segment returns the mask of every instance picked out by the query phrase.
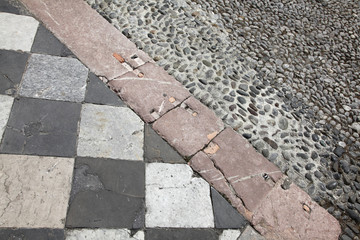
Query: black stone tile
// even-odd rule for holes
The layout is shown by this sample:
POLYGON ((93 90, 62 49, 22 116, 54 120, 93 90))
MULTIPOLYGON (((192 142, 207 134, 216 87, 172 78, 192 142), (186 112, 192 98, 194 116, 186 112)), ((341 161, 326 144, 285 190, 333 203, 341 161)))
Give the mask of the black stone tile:
POLYGON ((29 54, 20 52, 10 51, 4 50, 0 50, 0 94, 16 95, 17 91, 24 71, 26 66, 27 61, 29 57, 29 54))
POLYGON ((23 13, 25 8, 24 7, 19 1, 15 0, 0 0, 0 12, 4 12, 16 14, 21 14, 23 13))
POLYGON ((186 240, 218 240, 219 236, 219 235, 215 230, 211 229, 180 229, 182 228, 174 229, 169 229, 162 228, 158 229, 146 229, 145 232, 145 240, 186 240))
POLYGON ((0 239, 3 240, 63 240, 65 239, 64 230, 62 229, 19 229, 3 228, 1 229, 0 230, 0 239))
POLYGON ((75 103, 26 98, 17 98, 14 103, 0 148, 0 152, 5 153, 22 154, 71 157, 76 154, 77 129, 80 116, 81 104, 75 103))
POLYGON ((99 104, 118 106, 126 106, 117 95, 106 86, 95 74, 91 73, 89 75, 89 81, 87 85, 87 89, 85 97, 85 102, 99 104))
POLYGON ((47 29, 41 24, 40 23, 32 46, 31 51, 31 52, 36 53, 66 57, 75 57, 75 55, 63 44, 47 29))
POLYGON ((176 163, 186 163, 186 162, 172 147, 153 130, 150 125, 146 124, 145 124, 144 147, 144 160, 147 162, 153 162, 176 163))
POLYGON ((93 228, 123 228, 138 229, 144 227, 144 218, 145 210, 144 206, 145 190, 145 166, 143 162, 92 158, 77 158, 75 164, 75 169, 69 209, 66 222, 66 226, 70 228, 80 227, 93 228))
POLYGON ((230 229, 234 228, 239 229, 243 229, 249 224, 247 220, 235 209, 231 206, 229 202, 215 190, 216 189, 211 188, 211 196, 213 205, 213 209, 215 221, 215 227, 221 229, 230 229))

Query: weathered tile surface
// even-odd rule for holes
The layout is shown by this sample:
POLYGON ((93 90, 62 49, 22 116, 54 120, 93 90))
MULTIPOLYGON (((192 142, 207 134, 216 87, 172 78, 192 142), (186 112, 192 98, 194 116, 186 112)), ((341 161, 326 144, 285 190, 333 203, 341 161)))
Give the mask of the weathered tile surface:
POLYGON ((14 95, 17 93, 20 82, 22 78, 29 55, 28 53, 11 51, 5 50, 0 50, 0 94, 14 95))
POLYGON ((45 26, 53 32, 61 42, 65 43, 72 52, 97 75, 104 76, 110 80, 129 71, 120 62, 112 56, 115 53, 119 54, 128 61, 132 61, 131 57, 135 54, 146 62, 151 60, 147 55, 137 49, 135 45, 117 30, 101 16, 95 11, 84 1, 61 1, 53 0, 43 1, 21 0, 31 12, 45 24, 45 26))
POLYGON ((76 148, 77 128, 80 115, 81 105, 77 103, 73 103, 38 99, 20 98, 15 100, 5 132, 0 151, 6 153, 39 155, 62 156, 66 156, 70 157, 75 155, 76 148))
POLYGON ((195 97, 190 97, 179 107, 169 112, 156 121, 153 125, 154 130, 175 148, 182 156, 191 156, 204 147, 218 133, 223 129, 223 122, 215 116, 213 112, 194 98, 195 97))
POLYGON ((134 111, 146 122, 152 122, 170 110, 174 108, 191 95, 178 81, 177 81, 164 70, 152 63, 146 63, 146 64, 136 69, 144 75, 142 77, 138 77, 134 72, 130 72, 110 82, 109 84, 134 111))
POLYGON ((269 193, 259 206, 253 216, 252 223, 257 230, 267 239, 281 239, 285 240, 288 239, 325 239, 329 240, 333 239, 337 239, 341 231, 340 226, 337 220, 310 198, 308 194, 307 194, 294 184, 290 185, 290 189, 286 190, 282 189, 280 182, 269 193))
POLYGON ((65 240, 97 240, 101 239, 112 240, 144 240, 144 232, 140 231, 136 233, 132 237, 130 231, 126 229, 83 229, 81 230, 73 230, 67 231, 65 240))
POLYGON ((95 74, 91 73, 89 73, 87 88, 87 89, 85 97, 85 102, 99 104, 118 106, 125 106, 125 105, 118 96, 105 85, 105 83, 100 80, 95 74))
POLYGON ((193 172, 190 167, 184 164, 150 163, 146 165, 146 206, 147 210, 146 215, 146 228, 157 227, 196 228, 205 228, 214 227, 214 221, 210 197, 210 187, 203 179, 192 177, 193 172))
MULTIPOLYGON (((244 202, 245 206, 251 211, 255 210, 257 206, 266 195, 272 188, 274 184, 282 175, 281 171, 272 163, 256 152, 254 148, 241 136, 231 129, 227 128, 213 140, 213 144, 217 146, 218 150, 211 152, 211 149, 208 150, 210 157, 225 176, 232 186, 238 195, 244 202)), ((206 148, 204 151, 207 152, 206 148)))
POLYGON ((84 104, 82 108, 79 139, 78 142, 78 156, 84 156, 99 157, 129 160, 143 160, 143 127, 144 125, 140 118, 128 108, 88 104, 84 104))
POLYGON ((4 0, 0 1, 0 12, 4 12, 16 14, 19 14, 19 9, 15 6, 8 1, 10 0, 4 0))
POLYGON ((219 235, 219 240, 236 240, 240 237, 241 231, 237 230, 227 229, 229 230, 224 230, 220 236, 219 235))
POLYGON ((263 237, 258 233, 250 226, 248 226, 243 232, 240 238, 238 239, 241 240, 265 240, 265 238, 263 237))
POLYGON ((151 229, 151 228, 146 230, 145 234, 146 240, 184 240, 184 239, 189 240, 218 240, 218 234, 212 229, 186 229, 182 228, 170 229, 165 228, 161 229, 151 229))
POLYGON ((236 228, 243 229, 249 224, 245 218, 235 209, 230 205, 228 201, 221 196, 215 189, 211 188, 211 195, 213 207, 214 216, 215 220, 215 226, 216 228, 225 229, 236 228))
POLYGON ((65 237, 63 229, 42 229, 44 228, 36 229, 23 229, 4 228, 0 229, 0 239, 7 240, 60 240, 64 240, 65 237))
POLYGON ((31 50, 32 53, 36 53, 52 55, 59 56, 63 57, 74 56, 70 50, 63 44, 47 29, 41 24, 40 24, 37 31, 31 50))
POLYGON ((72 101, 75 102, 81 102, 85 99, 86 82, 88 75, 88 69, 80 62, 77 59, 37 54, 33 54, 29 59, 28 67, 24 74, 24 78, 20 88, 20 95, 28 97, 56 100, 72 101))
POLYGON ((66 224, 67 227, 81 227, 128 228, 142 228, 144 224, 144 202, 145 192, 144 188, 145 180, 144 181, 145 174, 144 163, 140 162, 116 160, 91 158, 76 158, 75 171, 69 209, 66 224))
POLYGON ((0 95, 0 134, 0 143, 5 129, 5 127, 8 121, 11 109, 13 104, 14 98, 10 97, 11 96, 0 95))
POLYGON ((150 125, 146 124, 145 126, 144 143, 144 160, 147 162, 156 162, 177 163, 186 163, 184 159, 165 141, 152 129, 150 125))
POLYGON ((74 159, 68 158, 45 157, 16 155, 8 155, 0 154, 0 190, 1 194, 0 205, 0 227, 25 228, 63 228, 65 220, 70 191, 74 163, 74 159))
POLYGON ((34 18, 26 16, 17 15, 9 13, 4 13, 0 12, 0 48, 2 49, 13 50, 30 51, 37 29, 39 23, 34 18))

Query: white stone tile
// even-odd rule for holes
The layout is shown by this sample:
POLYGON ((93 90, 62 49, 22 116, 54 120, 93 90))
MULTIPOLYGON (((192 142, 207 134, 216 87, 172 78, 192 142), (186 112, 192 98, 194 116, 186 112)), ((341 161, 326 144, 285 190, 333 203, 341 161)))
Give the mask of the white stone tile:
POLYGON ((8 96, 4 95, 0 95, 0 143, 7 123, 10 113, 14 99, 13 97, 8 96))
POLYGON ((219 237, 219 240, 237 240, 240 236, 241 232, 240 230, 228 229, 226 231, 225 229, 219 237))
POLYGON ((31 17, 12 14, 6 13, 0 13, 0 49, 13 50, 30 51, 37 31, 38 25, 38 21, 31 17))
POLYGON ((146 227, 163 227, 186 228, 209 228, 214 227, 214 220, 212 206, 210 196, 210 185, 201 178, 192 177, 193 172, 189 166, 184 164, 151 163, 146 165, 146 206, 147 210, 145 219, 146 223, 146 227))
POLYGON ((81 102, 85 99, 86 83, 88 76, 88 69, 78 60, 73 58, 69 58, 36 54, 32 54, 29 59, 28 66, 24 74, 23 80, 20 87, 20 95, 28 97, 56 100, 70 101, 75 102, 81 102))
POLYGON ((130 231, 127 229, 82 229, 80 230, 71 230, 66 233, 66 240, 97 240, 101 239, 108 240, 144 240, 144 232, 142 231, 138 231, 135 235, 131 236, 130 231))
POLYGON ((0 154, 0 227, 17 228, 63 228, 65 222, 66 214, 70 192, 74 163, 74 159, 70 158, 42 157, 36 156, 14 155, 10 155, 0 154))
POLYGON ((144 124, 142 120, 133 112, 128 108, 89 104, 84 104, 82 107, 80 127, 80 131, 77 150, 78 156, 98 157, 107 158, 129 160, 143 160, 143 151, 144 133, 143 135, 144 124))

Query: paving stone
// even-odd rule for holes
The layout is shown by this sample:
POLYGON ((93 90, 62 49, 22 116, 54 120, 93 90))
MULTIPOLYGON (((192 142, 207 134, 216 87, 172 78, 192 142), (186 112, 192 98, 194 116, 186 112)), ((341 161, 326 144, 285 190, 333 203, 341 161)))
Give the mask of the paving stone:
POLYGON ((67 231, 66 236, 66 240, 96 240, 100 239, 113 240, 144 240, 144 233, 143 231, 139 231, 135 234, 132 236, 129 230, 125 229, 84 229, 80 230, 73 230, 67 231))
POLYGON ((175 229, 168 229, 164 228, 166 229, 147 229, 145 233, 145 236, 146 240, 159 240, 157 239, 166 240, 185 240, 183 239, 190 240, 218 240, 218 234, 212 229, 183 229, 179 228, 175 229))
POLYGON ((37 31, 31 50, 32 53, 36 53, 52 55, 64 57, 69 57, 67 56, 75 57, 71 51, 63 44, 47 29, 41 24, 40 24, 37 31))
POLYGON ((21 81, 29 55, 29 54, 22 52, 9 51, 5 50, 0 50, 0 94, 14 95, 17 93, 18 87, 21 81))
POLYGON ((6 153, 25 154, 36 155, 65 156, 70 157, 75 155, 78 123, 80 115, 81 105, 77 103, 61 102, 37 99, 20 98, 15 99, 11 114, 8 122, 0 149, 1 152, 6 153))
POLYGON ((248 226, 243 232, 240 237, 239 240, 265 240, 265 238, 263 237, 258 233, 250 226, 248 226))
POLYGON ((144 225, 144 203, 145 191, 144 187, 145 167, 143 162, 126 161, 118 160, 90 158, 77 158, 75 164, 74 182, 72 187, 70 203, 66 224, 67 227, 88 227, 92 228, 96 227, 111 228, 142 228, 144 225))
POLYGON ((212 111, 198 101, 194 97, 190 97, 179 107, 171 111, 156 121, 153 125, 153 129, 171 145, 183 156, 190 156, 202 149, 205 145, 209 143, 212 138, 224 128, 223 123, 220 119, 218 119, 212 111))
POLYGON ((7 13, 0 12, 0 49, 13 50, 30 51, 37 29, 39 23, 35 19, 31 17, 18 15, 7 13))
POLYGON ((202 178, 195 178, 192 176, 193 172, 189 166, 184 164, 150 163, 146 165, 146 206, 147 210, 146 215, 146 227, 150 228, 155 227, 197 228, 208 228, 214 227, 214 221, 211 203, 209 186, 202 178))
POLYGON ((215 220, 215 226, 216 228, 225 229, 236 228, 241 229, 245 228, 248 224, 247 220, 235 209, 231 206, 227 200, 218 193, 215 189, 211 188, 211 195, 213 207, 214 216, 215 220))
POLYGON ((15 2, 10 0, 2 0, 0 3, 0 12, 4 12, 16 14, 20 14, 20 12, 18 8, 12 4, 10 4, 15 2))
POLYGON ((293 183, 288 190, 282 189, 280 180, 279 182, 260 204, 253 217, 252 222, 256 230, 257 230, 267 239, 329 239, 338 239, 341 229, 337 220, 310 198, 308 194, 303 191, 293 183))
POLYGON ((146 124, 145 124, 144 147, 144 160, 147 162, 154 162, 177 163, 186 163, 186 161, 165 141, 152 129, 150 125, 146 124))
POLYGON ((85 97, 85 102, 99 104, 118 106, 125 106, 125 105, 118 96, 105 85, 105 83, 100 80, 95 74, 91 73, 89 73, 89 75, 86 94, 85 97))
POLYGON ((25 240, 29 239, 44 240, 64 240, 65 237, 63 229, 17 229, 3 228, 1 229, 0 230, 0 239, 13 240, 25 240))
POLYGON ((190 96, 190 93, 177 81, 164 70, 152 63, 147 63, 136 70, 143 77, 140 77, 133 72, 130 72, 119 77, 114 80, 109 82, 109 84, 113 90, 117 92, 126 103, 130 107, 146 122, 153 122, 170 110, 176 107, 183 101, 190 96))
POLYGON ((101 157, 108 158, 130 160, 143 160, 143 144, 144 138, 143 134, 144 124, 138 116, 128 108, 120 107, 96 105, 92 104, 83 104, 81 115, 80 129, 77 152, 79 156, 101 157))
POLYGON ((219 235, 219 240, 236 240, 240 237, 241 231, 237 230, 227 229, 229 230, 224 230, 220 236, 219 235))
POLYGON ((88 69, 80 62, 77 59, 37 54, 33 54, 29 59, 28 67, 24 74, 24 78, 21 84, 20 91, 20 95, 28 97, 56 100, 60 100, 77 102, 81 102, 85 99, 86 82, 88 75, 88 69))
POLYGON ((3 95, 0 95, 0 113, 1 111, 0 120, 0 143, 2 138, 2 137, 7 123, 9 118, 14 99, 12 97, 3 95))
POLYGON ((191 167, 197 172, 207 181, 219 192, 226 197, 234 208, 235 208, 248 220, 252 218, 252 213, 247 210, 243 204, 242 200, 236 196, 231 187, 226 180, 224 176, 220 171, 220 170, 215 167, 213 161, 202 151, 197 153, 194 157, 193 156, 190 162, 189 162, 191 167))
POLYGON ((63 228, 65 220, 71 185, 74 163, 74 159, 70 158, 43 157, 35 156, 13 155, 8 155, 0 154, 0 190, 2 197, 0 201, 0 227, 5 228, 63 228))
MULTIPOLYGON (((245 205, 250 211, 254 211, 257 206, 272 188, 275 182, 276 182, 281 178, 282 174, 280 170, 272 163, 267 160, 252 147, 249 142, 230 128, 227 128, 212 141, 219 148, 215 151, 208 154, 215 164, 225 176, 232 186, 238 195, 243 201, 245 205)), ((207 152, 206 148, 204 151, 207 152)))
POLYGON ((105 76, 109 80, 122 75, 129 70, 120 63, 113 55, 115 53, 119 54, 129 62, 136 61, 130 57, 136 55, 144 62, 151 61, 151 58, 137 49, 135 44, 130 41, 95 11, 84 1, 71 1, 71 2, 51 0, 44 2, 28 0, 22 0, 25 5, 35 16, 41 20, 48 29, 55 33, 55 36, 62 42, 86 65, 97 75, 105 76))

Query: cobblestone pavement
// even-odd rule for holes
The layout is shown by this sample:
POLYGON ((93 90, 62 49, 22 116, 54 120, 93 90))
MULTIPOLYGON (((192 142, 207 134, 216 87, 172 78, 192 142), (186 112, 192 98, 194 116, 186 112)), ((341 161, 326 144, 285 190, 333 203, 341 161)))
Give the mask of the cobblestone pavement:
POLYGON ((184 159, 130 109, 94 74, 78 60, 75 55, 41 24, 20 7, 18 2, 1 1, 0 6, 0 134, 1 138, 0 153, 0 239, 172 239, 242 239, 263 239, 235 209, 214 189, 188 166, 184 159))

